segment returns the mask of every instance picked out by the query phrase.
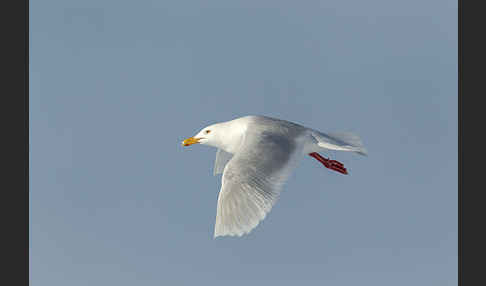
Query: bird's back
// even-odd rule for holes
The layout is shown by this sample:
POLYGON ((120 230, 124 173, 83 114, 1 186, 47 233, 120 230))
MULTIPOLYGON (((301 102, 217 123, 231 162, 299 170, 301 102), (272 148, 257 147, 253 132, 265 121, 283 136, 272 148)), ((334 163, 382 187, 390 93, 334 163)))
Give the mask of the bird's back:
POLYGON ((288 138, 296 138, 303 134, 308 128, 298 124, 288 121, 265 116, 255 115, 252 115, 243 117, 236 119, 242 121, 246 123, 248 131, 264 133, 271 133, 275 135, 280 135, 284 136, 288 138))

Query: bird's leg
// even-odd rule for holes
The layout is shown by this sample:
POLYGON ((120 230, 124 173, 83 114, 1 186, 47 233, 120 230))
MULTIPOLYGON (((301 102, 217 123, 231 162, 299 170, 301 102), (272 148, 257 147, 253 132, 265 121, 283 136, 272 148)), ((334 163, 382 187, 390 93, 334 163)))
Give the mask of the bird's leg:
POLYGON ((309 153, 309 157, 310 156, 314 158, 320 162, 327 168, 331 169, 344 174, 348 174, 346 169, 343 164, 335 160, 330 160, 323 157, 319 154, 316 152, 312 152, 314 153, 309 153))

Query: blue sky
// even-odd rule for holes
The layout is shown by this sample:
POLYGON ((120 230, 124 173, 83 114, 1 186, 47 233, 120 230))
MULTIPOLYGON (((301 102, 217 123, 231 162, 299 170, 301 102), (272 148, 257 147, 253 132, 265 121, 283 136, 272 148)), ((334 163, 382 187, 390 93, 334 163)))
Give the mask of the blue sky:
POLYGON ((30 285, 142 285, 354 285, 457 285, 457 1, 388 1, 382 0, 356 1, 62 1, 30 1, 30 285), (212 239, 220 177, 211 175, 216 150, 206 146, 180 147, 180 142, 206 125, 250 114, 259 114, 290 120, 324 132, 351 131, 360 135, 369 152, 368 158, 342 152, 324 154, 344 163, 351 175, 346 176, 327 170, 310 157, 304 159, 285 185, 281 198, 264 221, 247 236, 212 239))

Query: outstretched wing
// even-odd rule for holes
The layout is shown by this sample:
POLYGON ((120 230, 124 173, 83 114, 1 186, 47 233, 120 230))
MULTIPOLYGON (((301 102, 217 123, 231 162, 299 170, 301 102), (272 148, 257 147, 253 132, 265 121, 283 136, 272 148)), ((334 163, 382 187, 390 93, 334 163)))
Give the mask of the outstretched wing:
POLYGON ((239 150, 226 165, 223 172, 221 189, 218 198, 218 202, 214 236, 235 235, 240 236, 251 231, 265 217, 277 200, 283 185, 295 166, 299 157, 298 146, 294 141, 283 136, 267 133, 259 134, 255 136, 247 133, 239 150))

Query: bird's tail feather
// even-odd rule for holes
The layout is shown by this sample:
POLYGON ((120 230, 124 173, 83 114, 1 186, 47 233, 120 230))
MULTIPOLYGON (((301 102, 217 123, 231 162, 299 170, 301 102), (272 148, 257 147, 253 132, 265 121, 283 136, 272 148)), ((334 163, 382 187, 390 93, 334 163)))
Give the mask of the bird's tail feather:
POLYGON ((312 132, 312 134, 316 139, 320 147, 333 150, 348 151, 354 152, 367 157, 368 153, 362 142, 361 138, 357 135, 349 132, 334 132, 325 134, 317 131, 312 132))

